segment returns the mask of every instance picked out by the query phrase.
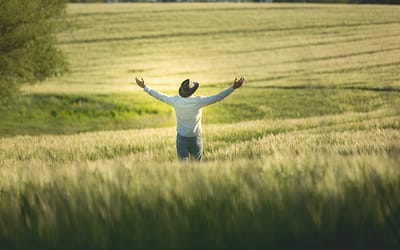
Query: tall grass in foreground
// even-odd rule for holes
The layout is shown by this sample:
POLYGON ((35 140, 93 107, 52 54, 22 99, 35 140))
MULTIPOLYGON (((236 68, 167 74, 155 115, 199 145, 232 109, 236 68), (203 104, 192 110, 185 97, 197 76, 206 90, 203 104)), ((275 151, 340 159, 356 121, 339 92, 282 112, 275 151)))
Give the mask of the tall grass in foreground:
POLYGON ((400 171, 397 160, 382 154, 343 156, 332 154, 276 154, 255 160, 241 160, 233 162, 209 162, 201 164, 161 163, 155 166, 153 162, 137 164, 128 157, 120 160, 69 164, 52 168, 41 164, 0 170, 1 185, 0 204, 0 249, 292 249, 396 249, 400 244, 400 171))
POLYGON ((398 114, 388 110, 379 110, 368 113, 354 113, 324 117, 270 121, 266 120, 236 123, 229 125, 205 125, 206 161, 200 164, 192 163, 185 164, 175 161, 174 128, 102 132, 57 136, 25 136, 0 139, 0 249, 292 249, 398 249, 400 245, 400 139, 398 114))

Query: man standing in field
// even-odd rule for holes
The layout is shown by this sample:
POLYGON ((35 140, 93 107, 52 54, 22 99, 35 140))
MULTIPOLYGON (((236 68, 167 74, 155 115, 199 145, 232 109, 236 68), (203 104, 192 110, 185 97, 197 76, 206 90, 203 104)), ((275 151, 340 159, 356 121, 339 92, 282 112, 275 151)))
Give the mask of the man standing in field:
POLYGON ((189 79, 183 81, 179 89, 179 95, 173 96, 169 96, 159 92, 145 85, 143 78, 135 78, 137 85, 144 89, 144 91, 155 98, 168 104, 174 107, 176 113, 177 123, 177 131, 176 148, 179 159, 184 160, 188 160, 190 155, 195 159, 199 161, 202 159, 203 154, 202 131, 201 124, 202 112, 202 108, 220 101, 232 93, 236 89, 241 87, 245 80, 242 76, 239 80, 236 77, 232 86, 216 95, 204 97, 200 96, 192 96, 199 86, 199 82, 194 82, 189 79))

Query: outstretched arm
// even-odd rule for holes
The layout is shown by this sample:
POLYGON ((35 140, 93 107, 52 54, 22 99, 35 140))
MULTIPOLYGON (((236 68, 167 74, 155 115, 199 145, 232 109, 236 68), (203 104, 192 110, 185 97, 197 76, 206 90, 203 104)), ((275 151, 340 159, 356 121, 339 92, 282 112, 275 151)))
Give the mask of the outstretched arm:
POLYGON ((231 94, 235 89, 240 88, 243 84, 245 80, 242 76, 239 80, 236 77, 232 86, 216 95, 206 97, 202 97, 201 102, 201 103, 203 107, 209 105, 210 105, 222 100, 231 94))
POLYGON ((143 78, 138 79, 136 76, 135 80, 138 86, 144 89, 145 93, 146 92, 153 97, 168 104, 173 106, 174 102, 174 98, 171 96, 166 95, 145 85, 143 78))

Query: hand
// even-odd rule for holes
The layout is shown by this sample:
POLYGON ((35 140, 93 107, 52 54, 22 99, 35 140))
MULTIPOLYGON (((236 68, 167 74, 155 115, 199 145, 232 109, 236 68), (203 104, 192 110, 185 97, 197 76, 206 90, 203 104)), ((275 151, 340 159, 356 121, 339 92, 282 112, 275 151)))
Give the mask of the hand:
POLYGON ((144 88, 145 86, 143 78, 137 79, 139 78, 135 77, 135 80, 138 86, 141 86, 139 87, 144 88))
POLYGON ((237 78, 235 78, 233 86, 234 89, 240 88, 244 82, 245 80, 245 78, 241 77, 240 78, 238 81, 237 78))

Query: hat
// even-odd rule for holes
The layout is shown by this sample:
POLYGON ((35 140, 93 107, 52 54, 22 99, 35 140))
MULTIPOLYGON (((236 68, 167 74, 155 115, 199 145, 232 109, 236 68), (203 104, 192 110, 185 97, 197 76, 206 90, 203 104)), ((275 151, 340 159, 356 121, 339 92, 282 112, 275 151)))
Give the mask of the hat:
POLYGON ((185 97, 185 98, 190 96, 198 89, 199 85, 199 83, 198 82, 194 82, 189 79, 187 79, 183 81, 179 89, 179 94, 181 97, 185 97))

